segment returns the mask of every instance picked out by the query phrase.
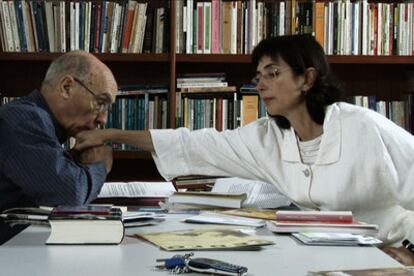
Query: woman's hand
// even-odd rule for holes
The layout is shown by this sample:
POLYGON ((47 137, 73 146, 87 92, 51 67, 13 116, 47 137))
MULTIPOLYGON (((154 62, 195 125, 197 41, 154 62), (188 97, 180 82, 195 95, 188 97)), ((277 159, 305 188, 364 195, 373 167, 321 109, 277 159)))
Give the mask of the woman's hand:
POLYGON ((405 265, 410 266, 414 265, 414 254, 412 253, 404 247, 402 246, 398 248, 390 247, 386 247, 382 248, 383 251, 390 256, 399 262, 405 265))
POLYGON ((105 130, 86 130, 88 131, 83 131, 77 134, 75 138, 76 138, 76 143, 74 147, 75 151, 81 151, 88 148, 93 147, 100 146, 104 145, 105 141, 105 130))

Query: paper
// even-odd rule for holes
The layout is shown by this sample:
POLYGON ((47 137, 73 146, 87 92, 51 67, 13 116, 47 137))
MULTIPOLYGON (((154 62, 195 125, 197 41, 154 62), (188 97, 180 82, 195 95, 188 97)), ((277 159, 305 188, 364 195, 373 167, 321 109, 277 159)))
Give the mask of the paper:
POLYGON ((222 224, 227 225, 237 225, 244 226, 261 227, 265 226, 265 221, 257 219, 239 217, 235 216, 225 215, 221 215, 216 213, 210 212, 206 212, 196 216, 193 216, 184 220, 185 222, 198 223, 222 224))
POLYGON ((260 246, 273 244, 272 241, 263 240, 245 233, 241 230, 237 230, 228 228, 219 228, 215 229, 201 229, 197 230, 175 231, 155 233, 135 234, 136 236, 141 237, 157 245, 166 250, 171 251, 196 250, 217 250, 221 249, 254 250, 260 249, 260 246))
POLYGON ((377 245, 382 243, 382 241, 373 237, 346 233, 328 233, 306 232, 302 232, 300 233, 292 233, 293 236, 305 244, 310 245, 351 245, 349 246, 356 245, 377 245))
POLYGON ((97 198, 120 197, 167 197, 175 191, 175 189, 172 182, 105 182, 97 198))
POLYGON ((217 179, 213 187, 212 192, 227 193, 237 194, 238 193, 247 193, 247 199, 243 203, 243 207, 266 208, 277 208, 281 206, 287 206, 291 204, 288 198, 281 194, 275 186, 269 183, 262 182, 260 181, 250 180, 233 177, 234 178, 221 178, 217 179))

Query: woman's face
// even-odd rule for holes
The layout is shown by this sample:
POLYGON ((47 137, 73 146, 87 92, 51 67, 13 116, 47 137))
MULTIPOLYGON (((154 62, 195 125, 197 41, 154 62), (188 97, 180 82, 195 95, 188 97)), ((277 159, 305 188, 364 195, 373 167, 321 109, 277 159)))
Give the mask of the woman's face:
POLYGON ((290 66, 285 61, 280 58, 277 60, 273 60, 267 56, 261 57, 261 59, 257 67, 255 81, 257 85, 257 90, 265 103, 268 113, 273 116, 276 115, 280 115, 289 118, 289 115, 300 107, 300 106, 305 104, 304 96, 302 90, 305 80, 305 76, 296 76, 290 66))

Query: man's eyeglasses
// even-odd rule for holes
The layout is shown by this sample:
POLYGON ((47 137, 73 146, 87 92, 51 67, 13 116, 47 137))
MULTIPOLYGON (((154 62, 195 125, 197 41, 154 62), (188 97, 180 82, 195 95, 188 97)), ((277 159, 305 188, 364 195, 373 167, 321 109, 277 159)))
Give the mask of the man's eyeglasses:
POLYGON ((259 73, 251 80, 252 84, 256 85, 257 86, 260 81, 261 77, 262 78, 266 80, 271 80, 275 79, 282 73, 286 71, 290 70, 290 68, 287 68, 283 70, 281 70, 278 68, 271 65, 267 68, 265 68, 265 72, 262 74, 259 73))
MULTIPOLYGON (((92 107, 94 112, 99 113, 106 113, 110 111, 111 111, 112 102, 108 102, 108 98, 107 97, 103 98, 98 96, 100 95, 94 92, 83 83, 82 81, 75 77, 73 77, 74 80, 84 88, 85 88, 86 91, 90 93, 93 97, 94 98, 92 103, 93 105, 92 107)), ((108 93, 101 93, 104 94, 110 94, 108 93)))

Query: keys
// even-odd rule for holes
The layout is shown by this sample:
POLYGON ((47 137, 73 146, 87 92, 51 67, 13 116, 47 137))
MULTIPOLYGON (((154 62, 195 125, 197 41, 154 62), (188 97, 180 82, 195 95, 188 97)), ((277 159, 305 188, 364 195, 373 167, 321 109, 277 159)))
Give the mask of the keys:
POLYGON ((163 264, 157 264, 156 268, 165 270, 169 270, 173 275, 185 273, 189 272, 189 270, 187 266, 189 259, 195 254, 191 253, 187 253, 189 254, 181 255, 174 255, 173 257, 169 258, 161 259, 157 259, 156 262, 159 262, 163 264))
POLYGON ((190 253, 183 255, 175 255, 171 258, 159 259, 155 260, 160 263, 155 268, 171 271, 169 272, 174 275, 191 272, 194 271, 194 272, 211 273, 217 275, 226 275, 241 276, 246 275, 248 269, 245 267, 237 265, 224 262, 219 260, 207 258, 190 258, 195 254, 190 253))

